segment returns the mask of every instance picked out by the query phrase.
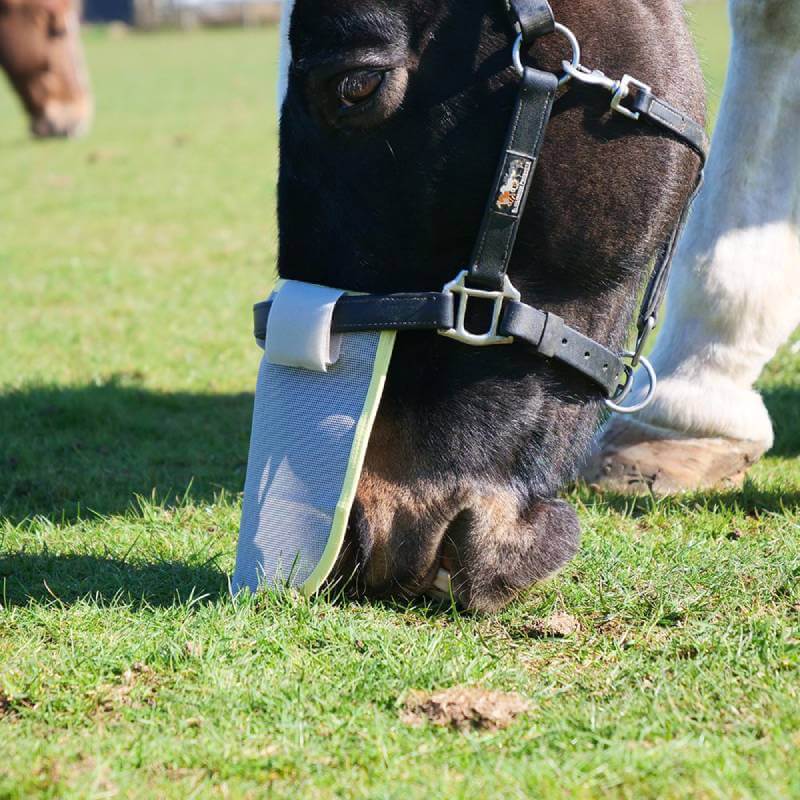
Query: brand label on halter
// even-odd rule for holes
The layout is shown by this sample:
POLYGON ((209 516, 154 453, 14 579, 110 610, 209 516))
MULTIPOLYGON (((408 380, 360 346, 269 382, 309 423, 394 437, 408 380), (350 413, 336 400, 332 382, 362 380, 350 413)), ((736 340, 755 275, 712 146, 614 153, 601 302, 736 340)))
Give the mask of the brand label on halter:
POLYGON ((346 529, 382 393, 395 339, 395 332, 354 333, 341 335, 335 358, 323 358, 323 365, 287 366, 283 343, 294 335, 304 342, 299 362, 293 355, 290 364, 305 364, 305 353, 328 352, 331 332, 318 324, 323 313, 332 319, 331 290, 298 282, 286 282, 278 292, 288 291, 292 315, 270 315, 267 346, 258 379, 235 572, 231 591, 256 590, 262 585, 294 587, 307 596, 316 593, 332 571, 344 543, 346 529), (278 363, 272 363, 270 351, 280 352, 278 363), (271 348, 269 338, 277 340, 271 348))
POLYGON ((503 176, 496 201, 496 209, 505 214, 517 217, 521 211, 526 195, 527 188, 532 172, 534 162, 529 158, 513 153, 507 153, 503 169, 503 176))

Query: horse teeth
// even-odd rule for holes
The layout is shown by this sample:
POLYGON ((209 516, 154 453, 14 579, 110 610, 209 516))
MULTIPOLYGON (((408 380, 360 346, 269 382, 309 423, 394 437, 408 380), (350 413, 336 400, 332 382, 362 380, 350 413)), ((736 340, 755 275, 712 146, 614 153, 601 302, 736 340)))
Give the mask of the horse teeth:
POLYGON ((432 588, 449 597, 451 593, 451 576, 449 572, 442 568, 439 568, 437 575, 432 588))

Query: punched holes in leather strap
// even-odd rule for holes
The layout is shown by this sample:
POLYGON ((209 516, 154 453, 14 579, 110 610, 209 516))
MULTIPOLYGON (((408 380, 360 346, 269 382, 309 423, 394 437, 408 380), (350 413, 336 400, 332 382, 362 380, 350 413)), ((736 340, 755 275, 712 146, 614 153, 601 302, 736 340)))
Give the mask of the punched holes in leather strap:
POLYGON ((594 340, 582 334, 564 323, 563 319, 553 314, 548 314, 545 328, 539 348, 540 353, 567 364, 588 377, 603 388, 608 397, 614 396, 618 386, 619 376, 623 368, 623 363, 618 356, 594 340))
POLYGON ((530 42, 539 37, 555 31, 555 18, 551 7, 547 0, 510 0, 510 12, 514 23, 519 25, 524 42, 530 42))
POLYGON ((499 329, 501 335, 514 337, 535 347, 540 355, 560 361, 579 371, 600 386, 608 397, 612 397, 617 389, 619 376, 623 367, 622 361, 611 351, 565 324, 561 317, 535 308, 524 303, 508 302, 499 329))

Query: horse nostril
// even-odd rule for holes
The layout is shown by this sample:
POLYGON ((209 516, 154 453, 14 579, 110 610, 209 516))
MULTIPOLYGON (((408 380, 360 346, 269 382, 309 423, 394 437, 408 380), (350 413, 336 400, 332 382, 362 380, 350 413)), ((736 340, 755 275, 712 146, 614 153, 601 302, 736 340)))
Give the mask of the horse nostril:
POLYGON ((77 138, 87 133, 91 124, 93 113, 93 106, 90 96, 78 100, 67 102, 50 102, 38 113, 33 116, 30 129, 33 136, 39 138, 52 138, 56 137, 77 138))
POLYGON ((445 492, 429 505, 420 501, 421 493, 396 494, 370 474, 362 483, 350 516, 346 537, 347 553, 343 553, 337 573, 339 578, 346 579, 345 572, 349 570, 349 586, 356 586, 360 593, 372 597, 402 597, 407 599, 428 593, 436 579, 443 559, 454 559, 455 550, 444 544, 444 540, 461 538, 455 530, 462 526, 458 509, 461 505, 445 492))
POLYGON ((351 510, 345 537, 345 544, 350 551, 357 567, 361 567, 368 561, 372 551, 374 539, 371 534, 369 525, 362 505, 356 497, 351 510))
POLYGON ((62 124, 46 115, 37 118, 32 122, 31 131, 34 137, 39 138, 66 138, 74 135, 73 130, 73 126, 62 124))
POLYGON ((439 558, 437 566, 449 574, 451 580, 457 578, 459 570, 463 568, 459 555, 460 550, 462 550, 467 537, 474 524, 474 514, 471 509, 467 508, 458 512, 448 525, 442 539, 439 558))
POLYGON ((51 121, 46 116, 42 115, 33 119, 31 123, 31 133, 38 138, 46 138, 54 136, 55 132, 51 121))

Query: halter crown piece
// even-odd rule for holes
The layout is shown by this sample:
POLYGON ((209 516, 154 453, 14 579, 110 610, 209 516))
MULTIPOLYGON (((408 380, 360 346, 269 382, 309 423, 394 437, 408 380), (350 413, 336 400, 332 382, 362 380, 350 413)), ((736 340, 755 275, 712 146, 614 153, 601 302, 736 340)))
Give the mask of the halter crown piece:
MULTIPOLYGON (((650 404, 656 388, 656 373, 642 353, 655 326, 666 292, 675 247, 687 219, 689 209, 700 188, 709 144, 703 126, 654 94, 649 85, 627 74, 617 81, 582 65, 579 41, 567 27, 556 22, 548 0, 504 0, 516 34, 511 58, 520 79, 517 101, 498 170, 469 267, 461 272, 438 293, 397 293, 386 295, 343 295, 335 305, 332 318, 332 333, 379 331, 430 330, 470 346, 494 346, 522 342, 540 356, 560 361, 592 380, 601 391, 609 408, 619 413, 635 413, 650 404), (678 224, 660 253, 646 290, 638 319, 638 333, 635 349, 618 354, 569 326, 558 316, 522 302, 507 273, 528 196, 558 89, 572 80, 611 93, 610 109, 633 123, 656 126, 694 150, 702 161, 696 186, 678 224), (571 59, 564 61, 561 77, 524 64, 523 55, 537 38, 556 33, 562 35, 572 47, 571 59), (632 390, 634 373, 639 364, 645 368, 650 384, 646 397, 633 407, 621 405, 632 390), (488 329, 476 332, 468 327, 467 308, 476 302, 488 304, 491 312, 488 329)), ((254 306, 256 339, 264 340, 272 300, 254 306)))

